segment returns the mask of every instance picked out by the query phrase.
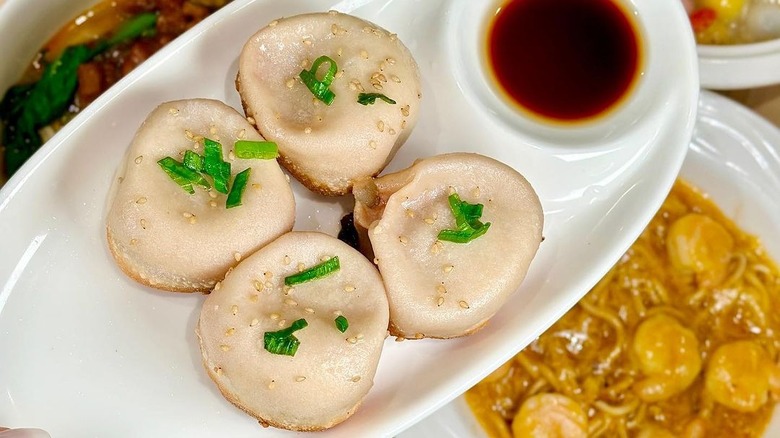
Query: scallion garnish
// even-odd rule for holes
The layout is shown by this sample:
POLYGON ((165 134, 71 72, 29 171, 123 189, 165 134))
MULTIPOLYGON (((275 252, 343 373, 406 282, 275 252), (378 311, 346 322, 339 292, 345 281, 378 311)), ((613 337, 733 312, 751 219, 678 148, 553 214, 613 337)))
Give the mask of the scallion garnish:
POLYGON ((397 102, 383 94, 377 93, 360 93, 358 96, 357 102, 364 105, 374 104, 377 98, 382 100, 389 104, 395 104, 397 102))
POLYGON ((215 189, 224 194, 228 194, 228 187, 230 178, 231 168, 230 163, 224 161, 222 153, 222 144, 207 138, 204 141, 204 172, 213 178, 215 189))
POLYGON ((320 264, 296 274, 286 277, 284 281, 286 286, 291 286, 303 283, 321 278, 339 270, 340 268, 339 258, 335 256, 320 264))
POLYGON ((340 315, 334 320, 337 329, 342 333, 346 332, 349 326, 349 322, 348 321, 344 316, 340 315))
POLYGON ((442 241, 448 241, 456 243, 467 243, 485 234, 491 224, 487 222, 483 227, 476 229, 472 228, 453 230, 441 230, 437 238, 442 241))
POLYGON ((278 148, 276 143, 268 141, 259 141, 237 140, 234 146, 234 153, 238 158, 245 159, 274 159, 278 157, 278 148))
POLYGON ((302 70, 299 75, 302 81, 314 95, 318 99, 327 105, 331 105, 335 97, 335 95, 329 88, 335 77, 337 70, 337 64, 333 59, 327 56, 319 56, 314 62, 310 70, 302 70), (321 80, 316 79, 316 73, 320 66, 324 62, 329 63, 329 68, 321 80))
POLYGON ((492 223, 483 223, 479 220, 482 214, 483 208, 483 204, 471 204, 465 201, 461 201, 457 193, 453 193, 448 197, 449 204, 456 221, 456 230, 447 229, 439 231, 438 239, 444 241, 448 241, 456 243, 467 243, 485 234, 492 223))
POLYGON ((166 157, 158 161, 158 163, 163 170, 167 173, 170 178, 186 191, 191 194, 195 193, 192 184, 196 184, 201 186, 206 189, 210 189, 210 184, 198 172, 194 171, 180 162, 170 157, 166 157))
POLYGON ((248 168, 236 175, 226 201, 226 208, 228 209, 242 205, 242 197, 244 192, 251 172, 251 168, 248 168))
POLYGON ((203 172, 203 157, 200 155, 188 149, 185 153, 183 160, 183 164, 190 169, 197 172, 203 172))
POLYGON ((264 348, 268 351, 273 354, 294 356, 295 355, 300 344, 300 341, 292 334, 295 332, 309 326, 305 319, 298 319, 288 328, 273 332, 264 332, 264 348))
MULTIPOLYGON (((167 157, 157 162, 168 175, 188 193, 195 194, 193 183, 208 189, 212 187, 202 174, 211 176, 216 190, 227 195, 226 204, 227 209, 242 205, 242 198, 249 180, 251 167, 235 175, 232 186, 230 182, 231 172, 231 164, 223 159, 222 144, 205 137, 204 142, 204 155, 202 156, 191 150, 184 151, 183 162, 179 162, 172 158, 167 157)), ((274 159, 278 154, 277 146, 274 142, 238 140, 234 146, 234 153, 240 158, 274 159)))

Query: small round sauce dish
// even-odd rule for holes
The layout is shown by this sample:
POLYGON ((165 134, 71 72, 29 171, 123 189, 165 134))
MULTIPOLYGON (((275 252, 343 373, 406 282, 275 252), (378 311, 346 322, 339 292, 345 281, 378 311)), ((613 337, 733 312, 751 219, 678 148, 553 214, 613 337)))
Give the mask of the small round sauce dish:
POLYGON ((540 121, 563 125, 588 123, 617 110, 631 94, 643 68, 643 49, 637 25, 622 5, 612 0, 516 0, 507 2, 500 6, 487 27, 485 54, 491 85, 505 101, 525 114, 540 121))
POLYGON ((451 19, 453 33, 459 34, 457 47, 451 47, 451 55, 459 60, 458 79, 460 87, 504 125, 530 140, 553 149, 586 146, 611 148, 625 141, 641 141, 637 134, 680 95, 696 96, 698 86, 695 48, 682 6, 672 5, 676 13, 669 14, 669 6, 660 6, 644 1, 612 0, 493 0, 489 3, 471 4, 451 19))

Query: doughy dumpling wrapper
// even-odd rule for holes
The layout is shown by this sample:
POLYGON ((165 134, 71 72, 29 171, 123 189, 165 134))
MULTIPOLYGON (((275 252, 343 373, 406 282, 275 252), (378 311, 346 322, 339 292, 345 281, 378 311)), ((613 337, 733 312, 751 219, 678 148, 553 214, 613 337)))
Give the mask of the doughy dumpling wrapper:
MULTIPOLYGON (((348 193, 355 179, 375 175, 383 169, 406 139, 417 121, 421 96, 421 85, 417 66, 409 51, 396 36, 371 23, 349 15, 330 12, 300 15, 277 20, 251 37, 242 50, 237 83, 247 116, 254 118, 258 129, 266 138, 278 143, 283 165, 308 188, 326 195, 342 195, 348 193), (339 70, 329 89, 335 93, 335 99, 329 107, 318 100, 299 78, 301 70, 311 68, 314 61, 323 54, 336 61, 339 70), (357 102, 360 92, 384 94, 397 102, 392 105, 378 99, 371 105, 363 105, 357 102)), ((323 62, 316 74, 320 80, 330 65, 323 62)))
POLYGON ((525 178, 510 167, 490 158, 475 154, 453 153, 420 160, 406 170, 355 185, 356 206, 355 215, 356 225, 367 227, 371 245, 387 289, 390 308, 392 334, 408 338, 434 337, 449 338, 470 334, 485 324, 521 284, 542 239, 543 216, 541 204, 534 190, 525 178), (437 240, 442 229, 456 229, 455 220, 447 198, 454 192, 465 202, 484 205, 481 221, 492 223, 485 234, 467 243, 457 243, 437 240), (378 196, 371 202, 372 193, 378 196))
POLYGON ((291 232, 279 238, 239 264, 204 302, 199 323, 199 335, 204 364, 209 374, 229 401, 261 421, 277 427, 296 430, 317 430, 331 427, 352 415, 372 385, 388 325, 388 307, 384 287, 378 272, 362 254, 335 238, 316 232, 291 232), (264 349, 264 333, 286 328, 302 317, 309 325, 293 334, 301 342, 295 356, 272 354, 264 349), (340 270, 318 279, 286 289, 283 279, 335 256, 340 258, 340 270), (350 323, 344 334, 336 328, 335 318, 342 314, 350 323))
POLYGON ((118 264, 127 275, 146 285, 176 292, 209 291, 240 258, 247 256, 293 227, 295 206, 290 184, 275 160, 247 159, 231 159, 233 146, 237 139, 264 140, 239 112, 219 101, 202 99, 166 102, 149 114, 133 140, 115 186, 116 191, 107 216, 107 234, 110 249, 118 264), (167 155, 181 162, 184 151, 191 150, 204 155, 203 137, 221 142, 223 151, 223 159, 231 163, 231 181, 242 170, 253 168, 240 206, 226 210, 226 195, 217 192, 212 185, 211 192, 194 185, 195 194, 186 193, 156 162, 167 155))

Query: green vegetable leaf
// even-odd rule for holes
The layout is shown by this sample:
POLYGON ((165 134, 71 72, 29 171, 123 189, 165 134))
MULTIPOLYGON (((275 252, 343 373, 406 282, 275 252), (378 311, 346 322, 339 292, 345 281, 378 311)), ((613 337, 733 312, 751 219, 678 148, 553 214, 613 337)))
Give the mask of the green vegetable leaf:
POLYGON ((213 178, 215 189, 221 193, 228 194, 228 188, 231 172, 231 165, 223 160, 222 144, 207 138, 204 141, 204 172, 213 178))
POLYGON ((117 30, 107 42, 108 47, 128 42, 143 36, 150 36, 156 30, 157 14, 152 12, 138 14, 138 15, 123 23, 121 27, 117 30))
POLYGON ((397 102, 383 94, 377 93, 360 93, 358 96, 357 102, 364 105, 374 104, 377 98, 382 100, 389 104, 395 104, 397 102))
POLYGON ((284 281, 285 285, 291 286, 303 283, 321 278, 339 270, 340 268, 340 264, 338 256, 334 256, 326 261, 312 267, 299 273, 286 277, 284 281))
POLYGON ((183 160, 183 164, 190 169, 197 172, 201 172, 204 170, 203 163, 203 157, 200 155, 188 149, 185 153, 183 160))
POLYGON ((341 315, 339 315, 334 321, 337 329, 342 333, 346 332, 349 326, 349 324, 348 319, 341 315))
POLYGON ((327 56, 321 56, 314 61, 310 70, 302 70, 299 75, 302 81, 314 95, 318 99, 327 105, 331 105, 335 97, 335 95, 329 88, 334 79, 338 68, 336 62, 331 58, 327 56), (321 64, 326 62, 329 63, 329 68, 321 80, 316 79, 316 74, 321 64))
POLYGON ((190 194, 194 194, 195 192, 192 184, 196 184, 201 186, 206 189, 210 188, 209 184, 198 172, 194 171, 171 157, 166 157, 158 161, 158 163, 163 170, 168 174, 170 178, 190 194))
POLYGON ((242 205, 242 197, 245 190, 251 172, 251 168, 248 168, 236 175, 226 201, 226 208, 228 209, 242 205))
POLYGON ((259 141, 239 140, 234 143, 234 152, 237 157, 243 159, 274 159, 278 157, 278 148, 276 143, 268 141, 259 141))
POLYGON ((79 66, 93 57, 93 51, 84 45, 70 46, 52 63, 46 66, 40 80, 33 85, 15 87, 8 91, 0 105, 4 110, 0 115, 4 122, 3 143, 6 149, 5 162, 5 171, 10 177, 43 143, 37 131, 60 117, 68 108, 77 88, 77 71, 79 66))
POLYGON ((448 200, 451 210, 456 221, 456 229, 452 230, 448 229, 441 230, 438 235, 439 240, 457 243, 467 243, 485 234, 492 223, 483 223, 479 220, 482 216, 483 204, 471 204, 465 201, 462 201, 457 193, 454 193, 449 196, 448 200))
POLYGON ((298 319, 288 328, 273 332, 264 332, 264 348, 271 353, 281 355, 286 355, 293 356, 295 355, 300 344, 300 341, 292 334, 295 332, 309 326, 305 319, 298 319))

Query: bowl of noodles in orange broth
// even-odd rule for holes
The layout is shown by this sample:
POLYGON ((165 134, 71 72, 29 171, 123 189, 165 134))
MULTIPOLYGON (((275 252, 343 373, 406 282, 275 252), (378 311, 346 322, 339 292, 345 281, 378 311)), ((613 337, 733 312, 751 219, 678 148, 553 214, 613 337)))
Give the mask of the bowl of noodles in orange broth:
POLYGON ((569 312, 529 346, 485 378, 462 397, 412 429, 403 438, 430 436, 451 437, 469 435, 506 438, 513 437, 727 437, 780 436, 780 415, 776 415, 780 389, 780 271, 776 262, 780 259, 780 158, 772 145, 780 144, 780 133, 777 128, 745 108, 721 96, 704 92, 700 101, 696 129, 681 175, 668 197, 642 235, 606 276, 569 312))
POLYGON ((0 186, 48 139, 85 107, 116 82, 170 41, 231 0, 48 0, 44 1, 0 0, 0 26, 5 34, 14 37, 0 39, 0 52, 4 55, 0 70, 0 186))
POLYGON ((776 0, 681 0, 689 17, 696 42, 699 61, 701 87, 715 89, 744 89, 780 83, 780 3, 776 0))

